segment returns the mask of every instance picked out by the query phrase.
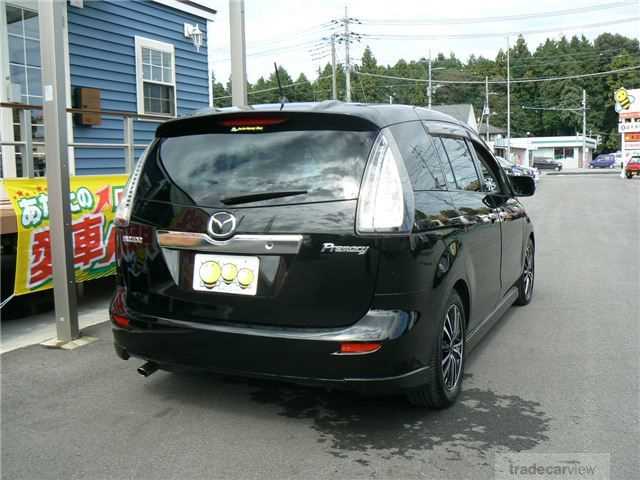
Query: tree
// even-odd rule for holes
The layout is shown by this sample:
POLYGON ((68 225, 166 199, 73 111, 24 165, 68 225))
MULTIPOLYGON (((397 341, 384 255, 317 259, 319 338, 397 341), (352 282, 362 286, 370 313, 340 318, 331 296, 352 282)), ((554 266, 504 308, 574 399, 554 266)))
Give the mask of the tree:
MULTIPOLYGON (((582 100, 582 89, 587 93, 587 128, 603 138, 603 149, 607 151, 619 148, 618 119, 614 110, 613 91, 621 86, 628 88, 640 88, 640 70, 632 70, 606 76, 577 79, 531 82, 514 82, 511 86, 511 128, 513 136, 529 134, 539 136, 572 135, 582 130, 581 111, 561 111, 527 110, 522 106, 580 108, 582 100)), ((511 76, 513 80, 578 75, 591 72, 601 72, 639 65, 640 45, 639 40, 605 32, 591 42, 585 36, 562 37, 558 40, 548 39, 531 51, 522 35, 516 39, 509 51, 511 76)), ((472 103, 476 112, 481 113, 485 100, 484 78, 499 82, 490 85, 490 90, 498 95, 490 96, 491 124, 506 128, 506 51, 500 50, 494 59, 471 55, 465 63, 453 54, 438 53, 433 60, 435 90, 432 100, 434 104, 472 103), (472 82, 476 83, 439 84, 438 80, 472 82)), ((413 60, 400 59, 393 65, 380 65, 371 49, 368 45, 363 52, 361 61, 353 66, 352 81, 352 99, 371 103, 388 102, 390 96, 397 103, 423 106, 427 104, 426 87, 428 61, 424 58, 413 60), (366 74, 402 77, 408 80, 371 76, 366 74)), ((294 82, 283 66, 278 68, 285 95, 290 101, 320 101, 330 99, 332 88, 332 66, 328 63, 318 70, 318 80, 311 81, 301 73, 294 82)), ((281 101, 275 76, 272 72, 266 79, 262 77, 249 86, 250 103, 269 103, 281 101)), ((338 99, 345 99, 345 72, 342 65, 337 65, 338 99)), ((229 95, 230 87, 213 82, 214 97, 229 95)), ((216 101, 217 106, 228 105, 228 101, 216 101)))

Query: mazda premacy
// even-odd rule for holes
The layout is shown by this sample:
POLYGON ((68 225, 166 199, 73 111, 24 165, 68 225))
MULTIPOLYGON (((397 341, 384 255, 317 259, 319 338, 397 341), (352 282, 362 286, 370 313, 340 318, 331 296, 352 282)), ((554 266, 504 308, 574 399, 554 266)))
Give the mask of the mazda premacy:
POLYGON ((517 197, 532 195, 536 186, 530 176, 508 177, 477 133, 447 115, 411 106, 350 104, 331 102, 254 106, 249 108, 210 111, 161 124, 154 140, 135 166, 117 212, 117 288, 110 310, 117 355, 124 360, 134 357, 145 362, 137 371, 146 376, 157 370, 201 369, 228 375, 268 378, 374 394, 404 393, 414 405, 442 408, 452 404, 460 393, 467 354, 497 319, 513 304, 529 304, 533 293, 535 239, 531 221, 517 197))

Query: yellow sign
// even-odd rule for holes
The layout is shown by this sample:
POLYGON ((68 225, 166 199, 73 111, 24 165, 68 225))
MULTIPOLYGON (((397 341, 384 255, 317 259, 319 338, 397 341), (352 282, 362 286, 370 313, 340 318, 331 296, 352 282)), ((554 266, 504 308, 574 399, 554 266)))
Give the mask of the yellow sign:
POLYGON ((640 89, 626 89, 622 87, 614 91, 615 109, 621 119, 626 118, 640 118, 640 89))
MULTIPOLYGON (((115 232, 113 222, 117 203, 123 193, 128 175, 108 175, 106 176, 81 176, 71 177, 70 186, 70 206, 72 214, 72 234, 74 246, 74 262, 76 283, 115 274, 115 232)), ((21 295, 53 287, 52 275, 47 184, 44 178, 18 178, 1 180, 15 212, 18 230, 18 238, 14 295, 21 295)))

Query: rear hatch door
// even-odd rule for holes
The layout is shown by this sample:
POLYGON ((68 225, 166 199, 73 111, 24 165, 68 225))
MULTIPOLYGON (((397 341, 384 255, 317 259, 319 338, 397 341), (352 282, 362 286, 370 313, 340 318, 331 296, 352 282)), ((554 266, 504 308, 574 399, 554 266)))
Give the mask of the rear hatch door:
POLYGON ((353 324, 370 308, 376 281, 378 253, 372 240, 355 236, 356 203, 366 163, 379 129, 367 120, 345 115, 286 112, 205 116, 172 122, 158 129, 158 141, 147 157, 136 196, 132 222, 122 234, 145 239, 136 254, 123 261, 128 303, 134 311, 162 317, 200 322, 226 322, 282 326, 331 327, 353 324))

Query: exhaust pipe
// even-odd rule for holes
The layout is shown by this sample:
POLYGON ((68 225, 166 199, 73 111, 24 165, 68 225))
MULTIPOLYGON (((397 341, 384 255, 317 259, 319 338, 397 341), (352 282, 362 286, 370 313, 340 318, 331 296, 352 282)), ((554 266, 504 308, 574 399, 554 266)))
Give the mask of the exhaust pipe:
POLYGON ((154 373, 158 368, 157 364, 153 362, 147 362, 139 367, 138 366, 137 372, 142 375, 142 376, 147 377, 154 373))

